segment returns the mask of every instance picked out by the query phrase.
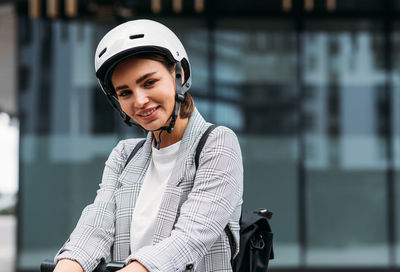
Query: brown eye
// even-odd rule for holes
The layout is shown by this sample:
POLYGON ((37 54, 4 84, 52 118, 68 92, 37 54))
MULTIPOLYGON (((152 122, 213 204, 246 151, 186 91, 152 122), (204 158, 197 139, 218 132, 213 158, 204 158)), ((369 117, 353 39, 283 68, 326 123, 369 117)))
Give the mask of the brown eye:
POLYGON ((147 81, 144 83, 145 88, 146 87, 150 87, 156 83, 158 81, 154 79, 151 79, 147 81))
POLYGON ((120 97, 124 97, 130 94, 132 92, 129 90, 126 90, 118 92, 117 96, 120 97))

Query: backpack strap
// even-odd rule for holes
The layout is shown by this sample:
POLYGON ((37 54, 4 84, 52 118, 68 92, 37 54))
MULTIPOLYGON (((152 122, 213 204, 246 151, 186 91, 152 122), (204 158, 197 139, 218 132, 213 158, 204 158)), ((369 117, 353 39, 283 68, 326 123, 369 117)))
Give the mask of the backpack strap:
POLYGON ((199 160, 200 154, 207 140, 210 133, 218 126, 214 124, 210 126, 209 126, 207 130, 205 131, 200 140, 197 146, 195 156, 195 161, 196 171, 199 165, 199 160))
POLYGON ((233 263, 234 255, 236 251, 236 243, 235 243, 233 235, 231 229, 230 231, 229 225, 227 225, 224 230, 228 238, 230 246, 231 252, 231 264, 233 267, 233 263))
MULTIPOLYGON (((207 130, 205 131, 200 140, 196 149, 195 158, 195 164, 197 170, 199 164, 199 160, 200 154, 208 138, 208 135, 218 126, 214 124, 210 126, 209 126, 207 130)), ((130 161, 135 155, 140 148, 144 145, 145 139, 144 139, 139 142, 136 145, 129 156, 124 166, 124 168, 127 166, 130 161)))
POLYGON ((145 141, 145 139, 144 139, 139 142, 138 142, 129 156, 124 166, 124 170, 125 168, 128 164, 129 162, 134 156, 140 148, 144 145, 145 141))

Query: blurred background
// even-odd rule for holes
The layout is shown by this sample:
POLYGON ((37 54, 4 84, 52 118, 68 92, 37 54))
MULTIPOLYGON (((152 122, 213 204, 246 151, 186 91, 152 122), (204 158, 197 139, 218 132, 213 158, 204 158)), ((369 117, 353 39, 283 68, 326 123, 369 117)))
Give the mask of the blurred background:
POLYGON ((36 272, 42 260, 53 257, 72 231, 83 207, 94 199, 106 157, 120 139, 144 136, 140 131, 125 126, 103 97, 94 75, 94 51, 101 37, 112 27, 127 20, 145 18, 158 20, 173 29, 186 47, 193 70, 193 85, 191 91, 199 110, 208 121, 230 127, 238 134, 243 154, 245 174, 244 209, 249 210, 264 207, 275 212, 271 222, 275 235, 275 260, 270 263, 270 271, 400 271, 400 183, 400 0, 109 0, 7 0, 0 0, 0 255, 1 272, 36 272))

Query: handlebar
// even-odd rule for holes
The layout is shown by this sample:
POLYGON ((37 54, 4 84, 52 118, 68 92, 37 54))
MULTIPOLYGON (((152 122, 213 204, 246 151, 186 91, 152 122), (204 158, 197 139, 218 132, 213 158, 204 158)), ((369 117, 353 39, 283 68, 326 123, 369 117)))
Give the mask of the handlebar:
MULTIPOLYGON (((92 271, 95 272, 113 272, 117 271, 121 269, 125 266, 125 264, 121 262, 113 262, 105 263, 107 262, 102 262, 92 271)), ((52 272, 55 268, 56 264, 51 260, 44 260, 41 264, 40 268, 40 272, 52 272)))

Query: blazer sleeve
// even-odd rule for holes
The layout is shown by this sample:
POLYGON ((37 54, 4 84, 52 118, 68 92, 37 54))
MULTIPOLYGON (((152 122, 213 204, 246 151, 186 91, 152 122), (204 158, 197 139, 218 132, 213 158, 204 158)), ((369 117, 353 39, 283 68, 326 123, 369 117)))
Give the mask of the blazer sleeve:
POLYGON ((113 150, 105 164, 105 166, 100 187, 97 191, 97 194, 93 203, 85 207, 75 228, 66 242, 56 255, 54 259, 55 262, 64 258, 77 261, 83 268, 87 272, 92 271, 99 264, 102 259, 107 259, 110 253, 110 248, 114 241, 115 225, 115 200, 114 193, 118 186, 118 178, 123 169, 124 163, 127 157, 124 142, 122 140, 113 150))
POLYGON ((217 127, 210 134, 206 143, 200 155, 199 166, 196 173, 193 187, 186 200, 182 205, 179 217, 170 236, 155 245, 143 247, 128 257, 127 262, 131 260, 137 260, 152 272, 161 272, 183 271, 187 268, 192 267, 196 268, 199 262, 221 235, 235 209, 242 203, 243 181, 243 169, 241 152, 237 137, 231 130, 225 127, 217 127))

